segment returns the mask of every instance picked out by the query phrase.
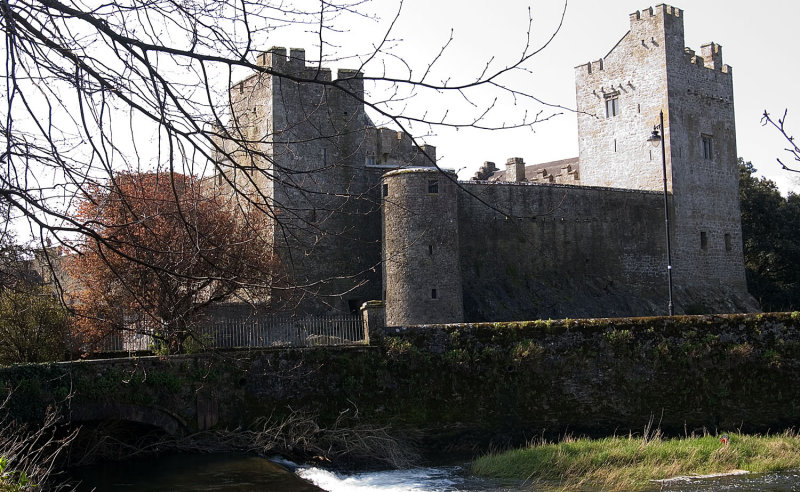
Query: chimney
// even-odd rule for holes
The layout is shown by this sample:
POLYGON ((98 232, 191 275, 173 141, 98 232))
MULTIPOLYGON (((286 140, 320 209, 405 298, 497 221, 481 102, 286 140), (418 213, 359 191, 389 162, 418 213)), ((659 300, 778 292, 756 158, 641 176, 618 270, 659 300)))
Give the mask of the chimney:
POLYGON ((525 175, 525 165, 523 159, 519 157, 508 158, 506 165, 506 181, 521 182, 526 180, 525 175))

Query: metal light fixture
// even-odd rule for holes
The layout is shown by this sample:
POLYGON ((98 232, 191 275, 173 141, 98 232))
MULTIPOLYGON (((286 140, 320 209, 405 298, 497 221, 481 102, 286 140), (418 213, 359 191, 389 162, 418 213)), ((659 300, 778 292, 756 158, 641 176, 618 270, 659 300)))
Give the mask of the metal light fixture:
POLYGON ((655 147, 659 146, 661 142, 661 137, 659 133, 659 126, 657 125, 653 130, 650 136, 647 140, 649 142, 655 147))
POLYGON ((663 109, 660 113, 660 121, 659 125, 655 126, 650 136, 647 140, 655 147, 661 145, 663 183, 664 209, 666 232, 667 262, 667 272, 669 299, 668 310, 670 316, 674 315, 672 274, 671 247, 669 218, 668 195, 667 180, 665 142, 664 131, 664 116, 663 109))

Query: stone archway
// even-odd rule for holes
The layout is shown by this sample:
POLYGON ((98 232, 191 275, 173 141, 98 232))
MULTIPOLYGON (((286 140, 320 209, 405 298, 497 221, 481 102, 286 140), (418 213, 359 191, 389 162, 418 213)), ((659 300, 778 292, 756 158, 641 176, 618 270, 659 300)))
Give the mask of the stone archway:
POLYGON ((180 435, 188 433, 189 428, 184 420, 178 416, 160 408, 139 405, 115 403, 87 403, 83 404, 74 404, 71 409, 71 419, 73 423, 89 421, 125 421, 146 424, 160 429, 172 436, 180 435))

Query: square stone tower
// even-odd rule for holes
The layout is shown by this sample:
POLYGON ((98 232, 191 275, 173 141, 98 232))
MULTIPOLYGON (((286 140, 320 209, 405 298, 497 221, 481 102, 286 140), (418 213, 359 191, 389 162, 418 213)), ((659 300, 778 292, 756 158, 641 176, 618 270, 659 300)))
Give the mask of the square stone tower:
POLYGON ((379 179, 382 171, 368 172, 367 164, 368 141, 375 141, 374 132, 364 111, 362 78, 359 71, 340 69, 334 80, 330 69, 307 64, 304 49, 274 48, 257 56, 257 64, 261 69, 230 88, 230 117, 223 152, 218 161, 230 182, 270 215, 273 224, 271 233, 280 264, 281 279, 276 279, 273 299, 276 309, 300 311, 305 314, 355 311, 363 301, 380 297, 380 214, 379 179))
POLYGON ((673 251, 673 274, 678 300, 684 311, 691 310, 690 303, 702 304, 704 297, 730 296, 732 303, 751 301, 746 291, 741 232, 741 217, 738 196, 738 170, 731 67, 722 64, 722 46, 712 43, 703 46, 700 56, 684 45, 683 10, 660 4, 630 15, 630 29, 603 59, 576 67, 576 80, 581 180, 583 185, 659 191, 663 189, 661 147, 654 147, 647 141, 663 110, 665 123, 662 133, 665 139, 667 178, 673 251))
POLYGON ((435 160, 435 146, 417 146, 409 135, 385 128, 375 128, 365 112, 363 75, 355 70, 339 69, 335 80, 329 68, 307 63, 302 49, 273 48, 257 57, 258 71, 230 87, 230 117, 217 159, 218 165, 225 175, 217 175, 218 183, 232 184, 247 197, 245 206, 258 206, 271 217, 271 235, 280 264, 281 278, 274 280, 274 308, 306 314, 355 313, 364 301, 381 298, 381 175, 388 170, 412 166, 430 166, 435 160))

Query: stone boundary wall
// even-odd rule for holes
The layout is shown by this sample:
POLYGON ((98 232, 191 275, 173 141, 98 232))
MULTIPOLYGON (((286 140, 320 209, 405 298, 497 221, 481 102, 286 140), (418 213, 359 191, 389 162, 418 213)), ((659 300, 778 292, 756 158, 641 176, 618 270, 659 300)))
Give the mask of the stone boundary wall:
POLYGON ((157 421, 172 420, 189 432, 216 427, 245 428, 264 416, 277 420, 295 410, 315 416, 320 426, 329 425, 344 412, 356 416, 358 425, 384 426, 398 436, 413 437, 423 449, 441 452, 447 450, 474 452, 492 443, 501 446, 543 436, 554 437, 565 434, 598 436, 641 432, 650 420, 670 435, 708 431, 774 432, 800 425, 800 312, 755 315, 683 316, 668 318, 629 318, 422 326, 399 329, 376 347, 242 351, 188 356, 107 360, 44 365, 26 365, 0 369, 0 385, 16 387, 9 409, 24 419, 35 420, 49 402, 62 402, 70 391, 75 392, 67 407, 109 419, 111 409, 126 409, 120 418, 137 415, 157 421))

